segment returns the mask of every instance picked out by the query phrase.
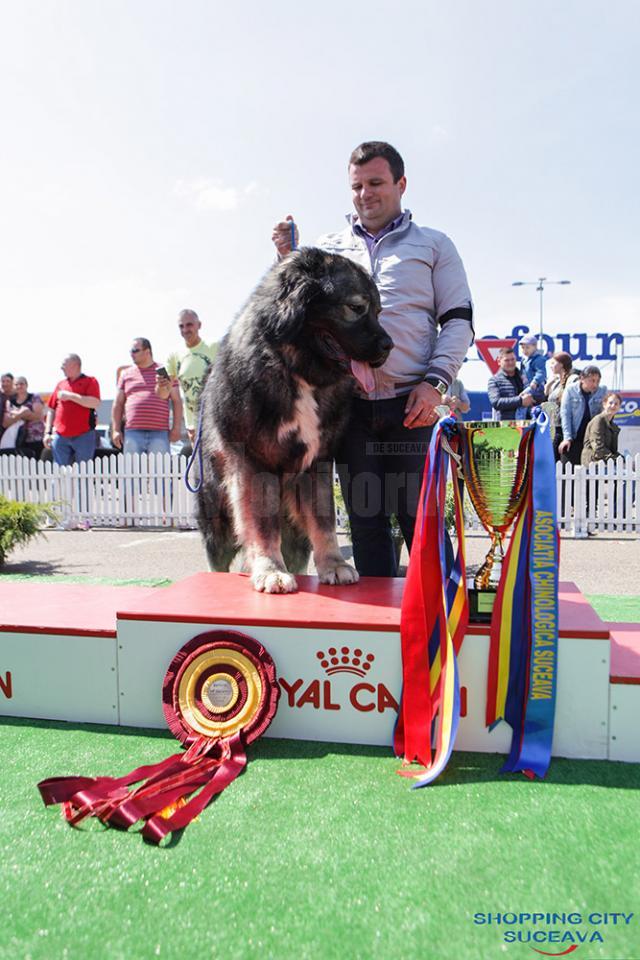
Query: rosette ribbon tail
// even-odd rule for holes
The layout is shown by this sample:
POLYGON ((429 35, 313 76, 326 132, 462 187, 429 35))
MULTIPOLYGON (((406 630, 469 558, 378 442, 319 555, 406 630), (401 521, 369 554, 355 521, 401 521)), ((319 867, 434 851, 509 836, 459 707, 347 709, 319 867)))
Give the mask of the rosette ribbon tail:
POLYGON ((211 800, 225 789, 245 768, 247 760, 240 732, 225 743, 224 755, 213 771, 208 782, 200 792, 168 817, 160 813, 148 819, 143 830, 143 837, 147 840, 158 844, 168 833, 185 827, 204 810, 211 800))
POLYGON ((140 768, 121 778, 102 778, 69 777, 42 781, 38 786, 46 805, 62 803, 65 819, 74 826, 91 815, 106 824, 127 829, 140 821, 144 821, 143 838, 158 843, 170 832, 185 827, 207 806, 209 802, 238 776, 247 764, 240 733, 227 740, 216 741, 203 737, 196 741, 188 751, 168 758, 160 763, 140 768))

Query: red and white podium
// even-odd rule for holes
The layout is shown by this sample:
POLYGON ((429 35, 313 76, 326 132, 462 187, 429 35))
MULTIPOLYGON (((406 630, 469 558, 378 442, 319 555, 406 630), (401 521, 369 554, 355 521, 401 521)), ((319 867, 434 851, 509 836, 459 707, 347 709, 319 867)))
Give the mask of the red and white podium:
MULTIPOLYGON (((56 584, 0 583, 0 715, 164 728, 161 695, 163 676, 176 651, 195 635, 222 628, 247 634, 264 644, 275 661, 281 694, 277 715, 266 735, 325 741, 390 745, 401 691, 400 608, 404 580, 363 578, 358 584, 344 587, 322 586, 315 577, 298 577, 299 592, 288 595, 259 595, 243 575, 202 573, 163 589, 56 584)), ((640 761, 640 647, 638 626, 604 624, 573 583, 560 584, 560 631, 554 756, 640 761)), ((512 731, 503 723, 490 733, 484 724, 489 639, 487 625, 470 625, 459 656, 463 710, 455 749, 508 753, 512 731)))

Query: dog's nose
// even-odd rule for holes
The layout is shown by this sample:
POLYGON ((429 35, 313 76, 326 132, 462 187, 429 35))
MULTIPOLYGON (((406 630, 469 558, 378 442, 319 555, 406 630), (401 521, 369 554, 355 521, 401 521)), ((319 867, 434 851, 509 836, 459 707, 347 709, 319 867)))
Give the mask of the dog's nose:
POLYGON ((380 350, 389 353, 394 345, 393 341, 389 335, 385 333, 379 339, 379 346, 380 350))

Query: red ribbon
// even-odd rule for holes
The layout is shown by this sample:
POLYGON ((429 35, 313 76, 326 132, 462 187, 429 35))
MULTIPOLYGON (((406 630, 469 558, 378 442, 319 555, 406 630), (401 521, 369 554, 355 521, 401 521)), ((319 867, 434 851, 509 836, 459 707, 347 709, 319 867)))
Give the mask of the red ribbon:
POLYGON ((120 778, 104 777, 95 778, 81 777, 53 778, 39 782, 38 786, 45 805, 63 803, 63 814, 72 826, 93 815, 102 822, 128 829, 140 820, 146 821, 142 832, 145 839, 158 843, 170 832, 185 827, 206 807, 208 803, 241 773, 247 762, 240 731, 230 738, 222 741, 200 736, 186 752, 173 755, 158 763, 140 767, 120 778), (192 798, 168 818, 160 814, 165 808, 188 797, 192 798), (131 785, 141 782, 139 786, 130 789, 131 785))

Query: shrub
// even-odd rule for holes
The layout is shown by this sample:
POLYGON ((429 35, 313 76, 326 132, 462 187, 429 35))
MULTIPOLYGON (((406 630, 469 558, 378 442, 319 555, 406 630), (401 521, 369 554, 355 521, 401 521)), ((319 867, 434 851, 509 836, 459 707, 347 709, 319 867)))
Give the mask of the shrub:
POLYGON ((0 494, 0 568, 4 563, 7 556, 14 548, 27 542, 34 537, 41 534, 41 526, 47 519, 58 520, 52 504, 36 504, 12 501, 0 494))

